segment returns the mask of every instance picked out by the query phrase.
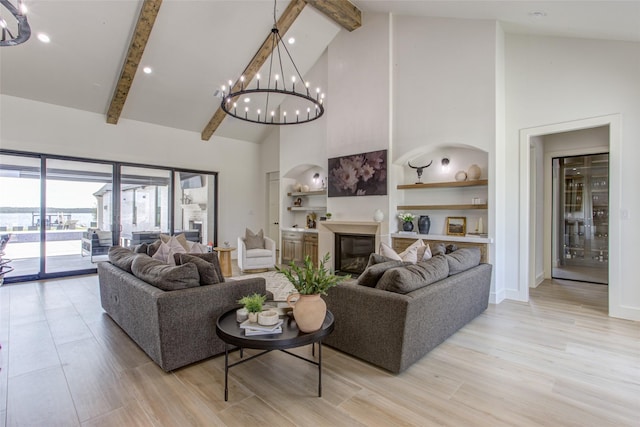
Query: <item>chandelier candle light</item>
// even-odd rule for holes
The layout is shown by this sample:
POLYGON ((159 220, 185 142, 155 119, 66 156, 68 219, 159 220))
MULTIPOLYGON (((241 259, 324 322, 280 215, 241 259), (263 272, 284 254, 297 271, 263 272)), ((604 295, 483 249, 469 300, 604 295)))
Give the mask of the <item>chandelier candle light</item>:
POLYGON ((281 37, 276 22, 276 4, 274 0, 274 25, 271 31, 271 52, 266 80, 259 74, 255 73, 255 87, 248 86, 254 76, 250 75, 242 75, 234 85, 231 79, 227 85, 221 85, 221 108, 229 115, 244 121, 261 124, 278 125, 286 125, 306 123, 316 120, 324 114, 324 95, 319 87, 315 89, 315 94, 311 93, 310 83, 304 81, 286 46, 281 37), (296 103, 291 112, 296 116, 288 115, 286 110, 276 114, 278 107, 277 103, 282 99, 296 103), (286 53, 285 59, 289 59, 293 74, 287 84, 283 65, 282 50, 286 53))
POLYGON ((0 28, 1 32, 0 37, 0 46, 14 46, 26 42, 30 37, 31 33, 31 29, 26 17, 27 9, 22 0, 17 0, 17 8, 8 0, 0 0, 0 28), (9 16, 6 12, 8 11, 13 16, 8 23, 9 16), (15 36, 12 30, 16 32, 15 36))

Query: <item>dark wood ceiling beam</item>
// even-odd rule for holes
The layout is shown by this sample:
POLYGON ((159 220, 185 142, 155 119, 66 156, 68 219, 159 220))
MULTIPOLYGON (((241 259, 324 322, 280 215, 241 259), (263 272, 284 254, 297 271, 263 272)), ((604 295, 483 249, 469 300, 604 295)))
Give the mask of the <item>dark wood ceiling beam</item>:
POLYGON ((311 5, 318 10, 350 32, 358 28, 362 25, 361 12, 357 7, 347 0, 305 0, 307 4, 311 5))
MULTIPOLYGON (((245 78, 245 85, 249 84, 272 52, 273 48, 272 44, 271 31, 263 43, 258 50, 245 69, 242 74, 245 78)), ((280 17, 277 22, 277 27, 282 38, 307 4, 302 0, 292 0, 280 17)), ((208 141, 220 125, 226 116, 226 113, 219 107, 201 133, 201 140, 208 141)), ((237 80, 231 91, 232 93, 241 89, 239 80, 237 80)))
POLYGON ((107 123, 113 124, 117 124, 127 98, 136 73, 162 2, 162 0, 144 0, 128 50, 125 61, 122 67, 121 73, 111 100, 107 114, 107 123))

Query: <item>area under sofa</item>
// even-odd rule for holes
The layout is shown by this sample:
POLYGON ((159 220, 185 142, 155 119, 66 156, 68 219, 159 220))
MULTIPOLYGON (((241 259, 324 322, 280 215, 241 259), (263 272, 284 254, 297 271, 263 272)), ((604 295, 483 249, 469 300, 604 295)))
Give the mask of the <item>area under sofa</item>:
POLYGON ((418 288, 406 294, 360 285, 354 280, 346 281, 331 289, 325 299, 328 308, 335 317, 336 330, 322 342, 332 347, 395 373, 401 373, 462 327, 480 314, 488 307, 492 270, 491 264, 479 264, 474 266, 418 288))

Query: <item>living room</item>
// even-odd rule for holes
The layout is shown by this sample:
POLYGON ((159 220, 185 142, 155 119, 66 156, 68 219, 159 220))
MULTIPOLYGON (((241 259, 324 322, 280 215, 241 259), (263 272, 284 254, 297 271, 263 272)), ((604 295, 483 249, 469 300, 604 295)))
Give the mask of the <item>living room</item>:
MULTIPOLYGON (((218 242, 233 241, 248 227, 256 230, 267 227, 266 174, 279 171, 282 175, 302 164, 326 167, 328 158, 387 149, 390 168, 387 196, 327 198, 327 208, 337 220, 370 221, 375 210, 382 209, 389 231, 398 230, 396 186, 414 178, 406 162, 420 156, 437 161, 446 150, 463 147, 477 149, 487 157, 488 205, 487 229, 493 241, 488 254, 494 269, 490 302, 499 308, 503 302, 527 302, 544 271, 536 261, 539 252, 531 223, 543 224, 541 218, 532 219, 531 209, 538 199, 530 197, 531 163, 531 137, 609 125, 610 181, 610 257, 607 317, 640 321, 640 293, 633 266, 633 239, 639 235, 639 226, 631 221, 640 203, 630 182, 638 181, 633 163, 638 156, 640 104, 640 39, 637 28, 626 38, 611 39, 577 35, 521 33, 491 17, 471 19, 459 16, 391 14, 369 9, 371 2, 353 2, 363 7, 362 26, 351 33, 328 24, 333 32, 326 50, 304 77, 327 89, 327 115, 312 124, 274 128, 259 142, 214 134, 210 141, 202 141, 200 131, 150 123, 138 115, 136 120, 126 114, 136 104, 148 105, 142 96, 148 84, 139 76, 118 125, 106 124, 104 111, 110 96, 111 87, 92 87, 92 82, 47 81, 46 71, 22 70, 16 48, 2 48, 2 77, 0 145, 1 149, 216 171, 219 179, 218 242), (60 92, 98 92, 97 108, 84 108, 37 97, 38 85, 60 86, 60 92), (33 73, 31 93, 19 93, 8 78, 18 72, 33 73)), ((118 73, 123 54, 121 49, 114 58, 102 53, 97 61, 118 73)), ((209 109, 192 109, 203 124, 212 113, 216 100, 211 96, 209 109)), ((43 59, 52 60, 37 40, 28 42, 43 59)), ((344 363, 377 376, 381 373, 342 359, 344 363)), ((626 13, 628 19, 638 19, 638 7, 626 13)), ((169 102, 156 95, 165 109, 171 110, 169 102)), ((419 381, 420 376, 402 379, 403 383, 419 381)), ((117 34, 125 47, 128 35, 117 34)), ((263 35, 248 43, 256 47, 263 35)), ((289 190, 282 182, 281 197, 289 190)), ((584 1, 576 9, 591 7, 584 1)), ((211 81, 209 92, 220 83, 211 81)), ((210 55, 205 48, 196 55, 210 55)), ((505 317, 503 327, 512 322, 505 317)), ((314 409, 314 401, 304 403, 314 409)), ((31 298, 34 284, 29 285, 31 298)))

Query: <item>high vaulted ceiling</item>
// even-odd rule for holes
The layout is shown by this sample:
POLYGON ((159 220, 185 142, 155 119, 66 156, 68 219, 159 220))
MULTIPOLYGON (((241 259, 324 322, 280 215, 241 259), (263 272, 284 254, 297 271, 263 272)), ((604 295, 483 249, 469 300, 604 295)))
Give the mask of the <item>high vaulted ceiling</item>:
MULTIPOLYGON (((273 0, 163 0, 120 117, 201 133, 219 106, 219 98, 214 97, 215 90, 230 79, 234 80, 240 75, 269 33, 273 24, 273 0), (154 68, 151 74, 141 72, 144 65, 154 68)), ((125 0, 25 0, 29 7, 29 19, 33 33, 32 38, 22 45, 0 48, 0 93, 98 113, 106 116, 127 52, 143 1, 125 0), (49 44, 41 43, 36 37, 39 32, 45 32, 52 38, 49 44)), ((454 18, 499 20, 507 32, 640 42, 640 1, 395 1, 351 0, 364 13, 387 13, 454 18)), ((303 75, 312 67, 341 28, 335 21, 308 4, 286 34, 297 38, 290 50, 303 75)), ((213 135, 258 142, 262 140, 269 127, 226 118, 213 135)), ((278 0, 277 16, 285 10, 289 0, 278 0)))

